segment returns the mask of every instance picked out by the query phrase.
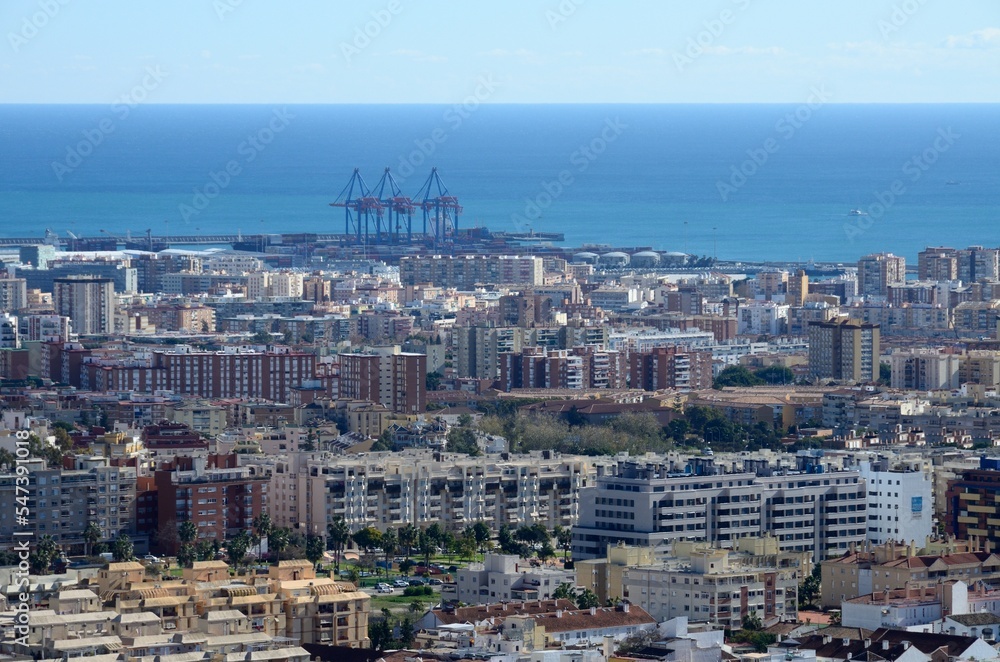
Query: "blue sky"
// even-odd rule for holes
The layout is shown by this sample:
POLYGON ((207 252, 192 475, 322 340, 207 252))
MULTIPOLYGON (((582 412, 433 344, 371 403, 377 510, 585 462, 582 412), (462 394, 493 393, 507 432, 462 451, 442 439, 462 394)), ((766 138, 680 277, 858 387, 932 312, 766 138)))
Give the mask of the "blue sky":
POLYGON ((993 0, 717 0, 695 2, 626 0, 507 0, 495 2, 277 0, 3 0, 0 4, 0 103, 113 103, 125 94, 152 103, 458 103, 473 94, 490 103, 612 102, 657 103, 803 102, 815 87, 825 86, 834 102, 1000 102, 1000 2, 993 0))

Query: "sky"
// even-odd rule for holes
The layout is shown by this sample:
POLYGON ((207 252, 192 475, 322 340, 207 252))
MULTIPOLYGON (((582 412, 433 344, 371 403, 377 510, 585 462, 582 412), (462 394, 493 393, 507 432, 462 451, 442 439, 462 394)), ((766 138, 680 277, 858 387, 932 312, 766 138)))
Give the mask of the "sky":
POLYGON ((833 103, 911 103, 1000 102, 1000 1, 991 0, 505 0, 500 2, 421 0, 166 0, 1 0, 0 7, 0 103, 253 103, 458 103, 471 98, 488 103, 800 103, 822 88, 833 103))

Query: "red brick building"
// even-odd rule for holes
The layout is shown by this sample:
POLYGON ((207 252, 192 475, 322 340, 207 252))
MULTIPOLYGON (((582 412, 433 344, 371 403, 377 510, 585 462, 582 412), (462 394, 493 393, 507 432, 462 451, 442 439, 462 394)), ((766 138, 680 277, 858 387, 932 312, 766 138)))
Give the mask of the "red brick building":
POLYGON ((203 540, 224 540, 252 527, 253 519, 268 508, 268 478, 255 474, 251 468, 238 466, 238 456, 233 454, 192 457, 178 457, 153 472, 156 491, 158 532, 153 539, 153 547, 161 553, 172 555, 181 547, 177 532, 181 522, 194 521, 198 532, 195 544, 203 540))
POLYGON ((637 352, 630 354, 630 384, 632 388, 640 388, 647 391, 654 391, 666 389, 687 389, 694 390, 711 388, 713 381, 711 353, 694 351, 676 347, 660 347, 648 352, 637 352))

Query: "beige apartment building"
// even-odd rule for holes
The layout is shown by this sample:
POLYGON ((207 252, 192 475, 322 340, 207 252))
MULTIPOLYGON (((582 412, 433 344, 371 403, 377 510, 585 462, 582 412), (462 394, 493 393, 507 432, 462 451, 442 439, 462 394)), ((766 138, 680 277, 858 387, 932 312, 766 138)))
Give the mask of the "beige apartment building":
POLYGON ((481 520, 496 528, 504 524, 515 526, 541 523, 550 529, 557 525, 570 526, 577 520, 580 490, 592 483, 598 459, 538 452, 506 458, 477 458, 413 449, 398 453, 373 453, 357 456, 328 456, 302 453, 278 457, 272 467, 272 517, 277 525, 325 536, 327 524, 342 516, 353 530, 373 526, 382 530, 407 524, 425 526, 435 522, 456 531, 481 520))

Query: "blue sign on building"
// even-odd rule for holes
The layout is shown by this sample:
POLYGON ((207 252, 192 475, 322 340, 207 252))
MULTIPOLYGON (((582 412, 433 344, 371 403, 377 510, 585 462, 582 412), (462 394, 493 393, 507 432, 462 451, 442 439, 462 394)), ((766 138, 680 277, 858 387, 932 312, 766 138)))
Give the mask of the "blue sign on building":
POLYGON ((922 513, 922 496, 915 496, 911 498, 911 509, 913 513, 922 513))

